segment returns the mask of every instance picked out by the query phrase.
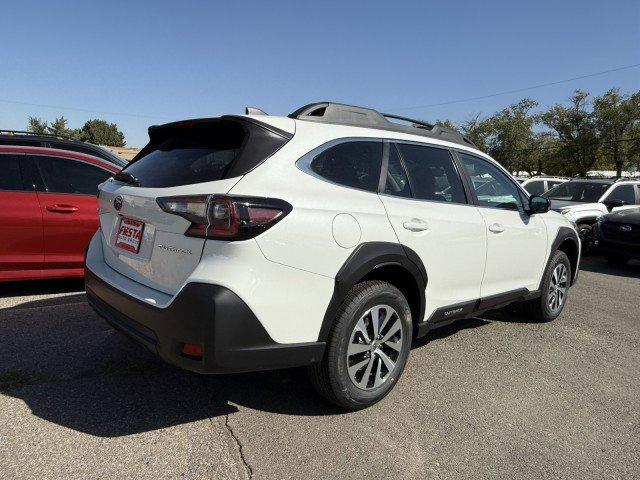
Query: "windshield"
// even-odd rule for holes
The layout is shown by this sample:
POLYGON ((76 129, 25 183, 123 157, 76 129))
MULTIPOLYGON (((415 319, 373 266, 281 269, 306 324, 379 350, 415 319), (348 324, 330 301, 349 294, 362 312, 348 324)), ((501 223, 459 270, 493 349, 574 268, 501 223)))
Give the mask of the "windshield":
POLYGON ((611 184, 598 182, 566 182, 551 189, 543 195, 548 198, 554 200, 570 201, 574 202, 589 203, 597 202, 608 188, 611 184))

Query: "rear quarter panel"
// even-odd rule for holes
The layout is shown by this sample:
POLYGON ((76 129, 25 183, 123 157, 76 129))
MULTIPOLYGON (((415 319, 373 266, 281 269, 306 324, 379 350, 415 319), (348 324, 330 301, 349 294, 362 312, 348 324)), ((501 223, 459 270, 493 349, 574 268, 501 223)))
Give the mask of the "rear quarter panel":
MULTIPOLYGON (((299 122, 296 136, 275 155, 240 181, 231 189, 230 194, 276 197, 288 201, 294 208, 282 221, 255 239, 266 258, 277 263, 333 278, 358 244, 370 241, 399 242, 389 222, 384 207, 377 194, 336 185, 313 176, 296 167, 296 161, 316 147, 339 137, 364 136, 344 134, 344 128, 339 130, 328 126, 309 125, 299 122), (298 136, 306 140, 295 141, 298 136)), ((369 137, 378 138, 370 133, 369 137)))

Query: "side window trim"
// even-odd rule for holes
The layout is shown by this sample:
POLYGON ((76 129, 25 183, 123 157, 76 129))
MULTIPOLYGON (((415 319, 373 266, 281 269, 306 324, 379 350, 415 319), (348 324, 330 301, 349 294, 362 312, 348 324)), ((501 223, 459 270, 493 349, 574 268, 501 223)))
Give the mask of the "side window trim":
POLYGON ((311 168, 311 164, 316 157, 333 147, 344 143, 355 142, 373 142, 380 143, 382 155, 381 160, 380 176, 382 176, 384 157, 384 152, 383 148, 384 144, 383 139, 379 137, 344 137, 331 140, 318 146, 300 157, 295 163, 296 167, 302 171, 318 179, 333 185, 375 195, 378 194, 379 187, 381 180, 378 181, 378 190, 370 190, 356 187, 348 186, 330 180, 318 174, 311 168))
POLYGON ((381 169, 377 194, 383 194, 385 189, 387 180, 388 170, 390 151, 391 146, 389 140, 383 140, 382 149, 382 156, 381 169))
MULTIPOLYGON (((530 194, 507 172, 503 171, 502 167, 496 167, 500 170, 511 184, 515 185, 520 195, 520 203, 517 210, 512 210, 484 205, 480 205, 478 199, 477 194, 473 185, 472 180, 466 169, 462 168, 461 169, 464 173, 464 175, 472 188, 474 205, 480 208, 489 208, 498 210, 513 211, 517 211, 522 214, 526 212, 524 208, 526 203, 530 197, 530 194)), ((488 164, 495 165, 486 159, 472 152, 456 149, 452 149, 455 153, 456 158, 462 167, 461 161, 457 152, 463 153, 488 164)))
POLYGON ((459 157, 456 149, 450 148, 450 153, 453 159, 455 166, 462 181, 463 186, 467 200, 468 205, 478 206, 478 199, 471 178, 466 170, 463 166, 459 157))

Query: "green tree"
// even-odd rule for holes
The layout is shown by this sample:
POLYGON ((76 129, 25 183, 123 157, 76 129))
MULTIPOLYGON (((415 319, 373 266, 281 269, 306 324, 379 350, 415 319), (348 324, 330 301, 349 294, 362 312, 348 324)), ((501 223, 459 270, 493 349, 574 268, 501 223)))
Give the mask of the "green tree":
POLYGON ((77 138, 79 137, 79 133, 77 129, 72 129, 68 128, 67 123, 67 119, 63 116, 57 118, 47 126, 47 133, 53 135, 62 137, 77 138))
POLYGON ((480 119, 480 113, 462 122, 459 127, 463 134, 469 138, 481 151, 488 152, 487 142, 490 131, 490 127, 489 122, 485 119, 480 119))
POLYGON ((40 135, 48 133, 48 123, 37 117, 29 117, 29 122, 28 131, 32 132, 36 134, 40 134, 40 135))
POLYGON ((623 170, 630 160, 634 145, 631 134, 634 130, 633 126, 640 122, 640 91, 630 95, 621 95, 618 89, 611 89, 601 96, 594 99, 594 107, 593 112, 602 156, 615 168, 617 176, 620 177, 623 170))
POLYGON ((519 171, 525 171, 531 174, 538 169, 538 165, 530 153, 536 148, 533 127, 537 121, 537 117, 531 112, 537 105, 537 101, 526 98, 519 102, 511 105, 495 114, 487 120, 488 131, 487 146, 489 153, 507 169, 512 172, 519 171))
POLYGON ((540 116, 542 123, 551 129, 558 142, 558 154, 570 161, 570 174, 578 173, 583 176, 596 165, 598 151, 597 144, 598 138, 596 124, 593 113, 587 109, 589 94, 583 91, 576 90, 570 98, 570 106, 556 105, 540 116))
POLYGON ((120 147, 124 147, 126 142, 124 135, 121 131, 119 131, 116 124, 97 119, 93 119, 86 122, 79 130, 80 139, 84 141, 96 144, 120 147))

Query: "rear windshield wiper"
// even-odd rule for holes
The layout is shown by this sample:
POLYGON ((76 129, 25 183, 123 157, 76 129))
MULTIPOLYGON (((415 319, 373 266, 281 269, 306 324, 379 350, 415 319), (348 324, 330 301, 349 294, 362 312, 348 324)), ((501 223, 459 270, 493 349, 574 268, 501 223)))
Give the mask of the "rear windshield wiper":
POLYGON ((130 173, 121 171, 114 176, 114 180, 122 182, 130 185, 139 187, 140 183, 138 179, 130 173))

